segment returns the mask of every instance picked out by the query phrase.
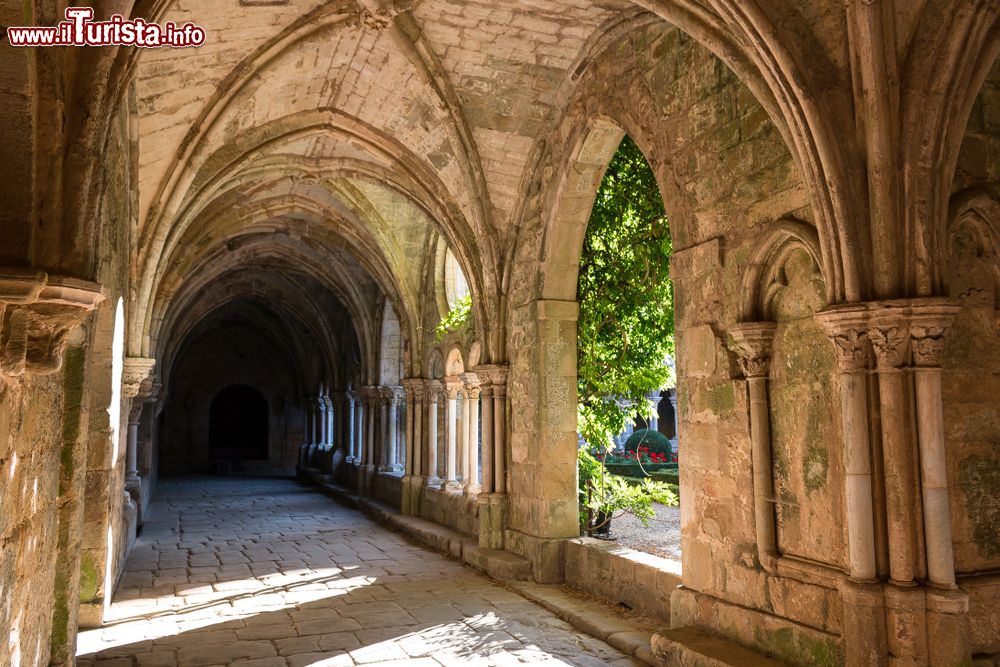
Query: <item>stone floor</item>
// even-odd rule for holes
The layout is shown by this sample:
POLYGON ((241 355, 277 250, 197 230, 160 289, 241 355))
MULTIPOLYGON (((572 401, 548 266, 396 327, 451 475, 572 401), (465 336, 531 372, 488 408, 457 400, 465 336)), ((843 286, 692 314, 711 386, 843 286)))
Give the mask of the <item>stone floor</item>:
POLYGON ((133 552, 103 628, 80 633, 77 665, 111 667, 231 666, 236 667, 331 667, 343 665, 641 665, 605 643, 580 633, 548 611, 465 566, 410 543, 398 535, 294 481, 279 479, 202 478, 163 481, 157 491, 157 500, 133 552))

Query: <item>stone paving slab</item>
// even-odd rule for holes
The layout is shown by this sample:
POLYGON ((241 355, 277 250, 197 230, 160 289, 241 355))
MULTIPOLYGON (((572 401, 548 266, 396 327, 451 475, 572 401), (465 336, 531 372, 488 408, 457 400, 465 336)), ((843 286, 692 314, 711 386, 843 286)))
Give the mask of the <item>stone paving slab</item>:
POLYGON ((613 647, 573 628, 548 610, 504 588, 471 568, 407 541, 404 537, 290 479, 200 478, 162 481, 158 489, 158 499, 130 558, 104 627, 79 634, 78 663, 81 667, 323 667, 366 665, 435 666, 447 665, 636 665, 640 662, 613 647))

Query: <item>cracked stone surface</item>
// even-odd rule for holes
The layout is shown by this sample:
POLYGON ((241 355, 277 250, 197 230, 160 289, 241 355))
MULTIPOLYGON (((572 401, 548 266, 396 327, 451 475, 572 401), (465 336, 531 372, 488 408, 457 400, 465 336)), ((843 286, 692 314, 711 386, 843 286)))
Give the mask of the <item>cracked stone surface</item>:
POLYGON ((188 478, 161 482, 153 509, 126 567, 104 627, 79 634, 78 665, 108 667, 291 667, 357 665, 642 665, 603 642, 578 632, 548 611, 461 564, 410 543, 401 536, 289 479, 188 478))

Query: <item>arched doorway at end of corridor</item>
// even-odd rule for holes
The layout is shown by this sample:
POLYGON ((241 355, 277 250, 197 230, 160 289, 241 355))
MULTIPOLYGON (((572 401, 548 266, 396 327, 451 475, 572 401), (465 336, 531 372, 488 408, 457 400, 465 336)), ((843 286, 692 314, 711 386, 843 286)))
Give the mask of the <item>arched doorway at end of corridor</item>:
POLYGON ((248 385, 231 385, 221 390, 211 401, 209 416, 209 437, 211 456, 217 472, 224 473, 240 468, 244 461, 267 461, 269 454, 269 408, 267 400, 261 392, 248 385))

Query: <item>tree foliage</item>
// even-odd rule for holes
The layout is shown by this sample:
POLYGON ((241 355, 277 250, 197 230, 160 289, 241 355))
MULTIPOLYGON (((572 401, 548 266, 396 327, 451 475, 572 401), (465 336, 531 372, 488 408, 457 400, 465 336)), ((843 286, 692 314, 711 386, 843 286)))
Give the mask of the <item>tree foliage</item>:
POLYGON ((472 297, 470 293, 458 299, 452 304, 448 313, 444 315, 435 328, 436 338, 438 342, 442 342, 448 334, 457 331, 467 324, 471 320, 472 314, 472 297))
POLYGON ((602 180, 588 224, 581 261, 578 286, 580 309, 578 328, 578 430, 591 446, 611 448, 614 436, 625 428, 626 420, 636 413, 650 414, 652 406, 646 395, 669 384, 672 372, 662 361, 673 352, 673 293, 668 271, 672 247, 668 224, 655 176, 638 146, 627 136, 618 148, 602 180))

